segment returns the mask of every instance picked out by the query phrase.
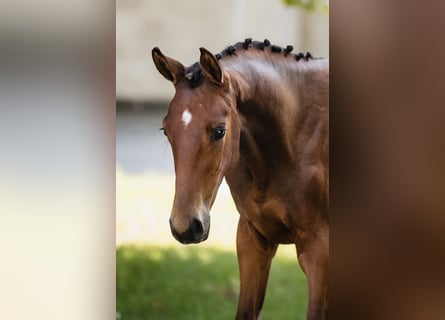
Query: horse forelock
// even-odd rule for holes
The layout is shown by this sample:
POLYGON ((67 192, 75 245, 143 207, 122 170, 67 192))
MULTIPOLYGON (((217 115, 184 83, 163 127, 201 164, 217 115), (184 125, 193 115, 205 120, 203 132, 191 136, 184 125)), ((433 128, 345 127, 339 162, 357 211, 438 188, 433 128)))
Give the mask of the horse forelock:
POLYGON ((188 68, 185 72, 185 78, 188 82, 190 86, 192 89, 198 87, 203 82, 204 78, 204 74, 200 66, 199 62, 196 62, 188 68))

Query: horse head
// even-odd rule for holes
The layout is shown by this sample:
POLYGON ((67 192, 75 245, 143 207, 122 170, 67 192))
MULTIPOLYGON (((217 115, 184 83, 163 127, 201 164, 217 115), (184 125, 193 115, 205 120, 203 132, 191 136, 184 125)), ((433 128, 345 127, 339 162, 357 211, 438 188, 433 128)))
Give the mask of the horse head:
POLYGON ((210 226, 210 217, 209 212, 216 197, 217 191, 227 171, 236 164, 239 152, 240 125, 236 109, 236 100, 230 81, 230 76, 222 67, 214 55, 205 49, 201 48, 200 61, 187 68, 181 63, 163 54, 158 48, 153 48, 152 53, 153 60, 159 72, 168 80, 172 82, 175 88, 175 94, 169 106, 167 114, 163 121, 162 129, 167 137, 172 149, 174 160, 176 178, 174 202, 170 218, 170 225, 173 236, 182 244, 198 243, 207 239, 210 226))

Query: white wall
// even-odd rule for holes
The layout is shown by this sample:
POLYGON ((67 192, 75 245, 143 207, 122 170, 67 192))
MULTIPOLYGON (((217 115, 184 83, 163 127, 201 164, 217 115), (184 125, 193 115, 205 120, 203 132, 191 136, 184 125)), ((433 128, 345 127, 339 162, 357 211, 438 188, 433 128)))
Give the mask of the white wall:
POLYGON ((188 65, 199 59, 199 47, 203 46, 215 53, 220 51, 229 45, 242 40, 247 37, 251 37, 255 40, 263 40, 267 38, 273 43, 284 46, 291 43, 297 50, 313 52, 317 56, 328 56, 328 16, 319 14, 306 14, 295 8, 284 6, 280 0, 232 0, 226 1, 201 0, 116 0, 116 89, 117 99, 134 101, 169 100, 173 93, 173 89, 156 70, 151 59, 151 49, 156 45, 166 54, 188 65))

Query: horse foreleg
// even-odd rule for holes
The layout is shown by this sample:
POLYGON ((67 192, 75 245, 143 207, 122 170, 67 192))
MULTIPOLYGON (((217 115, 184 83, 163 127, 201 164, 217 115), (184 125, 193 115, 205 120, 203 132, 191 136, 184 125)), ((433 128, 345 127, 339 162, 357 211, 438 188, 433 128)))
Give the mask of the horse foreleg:
POLYGON ((272 259, 275 254, 278 245, 268 241, 260 234, 255 229, 247 220, 240 216, 237 233, 237 251, 240 274, 240 292, 236 320, 244 319, 253 320, 258 319, 264 300, 271 263, 272 259))
POLYGON ((306 275, 308 283, 308 289, 309 297, 308 301, 307 320, 324 320, 328 319, 328 274, 329 252, 329 242, 328 227, 326 226, 315 232, 312 231, 307 233, 302 236, 302 241, 297 242, 297 250, 299 262, 306 275))

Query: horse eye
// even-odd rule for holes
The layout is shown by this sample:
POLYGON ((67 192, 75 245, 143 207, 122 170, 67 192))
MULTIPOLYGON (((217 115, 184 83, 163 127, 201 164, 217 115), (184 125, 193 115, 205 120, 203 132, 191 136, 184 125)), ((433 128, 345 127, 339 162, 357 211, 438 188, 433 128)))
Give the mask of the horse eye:
POLYGON ((213 139, 214 141, 222 139, 224 137, 226 130, 225 128, 218 128, 214 131, 213 135, 213 139))

